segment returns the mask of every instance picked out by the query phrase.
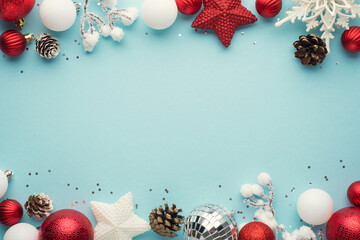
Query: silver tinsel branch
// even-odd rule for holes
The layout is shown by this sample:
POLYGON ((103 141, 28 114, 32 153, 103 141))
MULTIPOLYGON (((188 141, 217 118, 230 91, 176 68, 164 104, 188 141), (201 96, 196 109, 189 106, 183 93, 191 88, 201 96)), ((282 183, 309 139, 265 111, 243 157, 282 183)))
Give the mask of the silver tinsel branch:
POLYGON ((117 27, 114 22, 119 19, 126 26, 130 26, 136 19, 138 15, 138 12, 136 8, 132 7, 125 9, 118 9, 115 7, 117 3, 116 0, 99 0, 99 3, 102 9, 106 14, 105 19, 107 20, 104 20, 93 12, 89 12, 88 9, 90 0, 86 0, 83 8, 84 12, 80 22, 80 33, 83 39, 83 44, 85 51, 91 52, 99 40, 100 34, 106 37, 111 36, 114 41, 119 41, 123 38, 124 34, 122 28, 117 27), (88 25, 88 29, 89 30, 85 31, 85 27, 86 23, 88 25), (97 28, 99 32, 96 31, 96 27, 97 28))
MULTIPOLYGON (((275 211, 273 207, 274 198, 275 198, 274 192, 274 188, 272 183, 271 178, 267 173, 261 173, 258 177, 258 184, 247 184, 243 185, 240 191, 245 198, 244 202, 249 205, 258 208, 253 216, 260 221, 268 225, 273 231, 277 238, 278 231, 280 231, 284 240, 316 240, 317 237, 310 227, 303 226, 296 230, 291 233, 287 232, 284 225, 277 223, 275 216, 275 211), (263 188, 267 188, 268 194, 266 195, 263 188)), ((319 233, 319 239, 323 240, 323 235, 321 231, 319 233)))

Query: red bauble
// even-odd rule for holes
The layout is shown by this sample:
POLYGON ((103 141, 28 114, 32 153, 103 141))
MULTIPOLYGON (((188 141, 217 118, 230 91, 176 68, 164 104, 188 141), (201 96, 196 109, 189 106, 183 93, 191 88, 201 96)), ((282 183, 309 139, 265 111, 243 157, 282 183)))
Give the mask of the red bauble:
POLYGON ((342 209, 341 209, 334 213, 328 222, 326 229, 326 236, 327 240, 360 240, 360 207, 347 207, 342 209))
POLYGON ((247 224, 240 230, 240 232, 238 238, 238 240, 275 240, 275 236, 271 228, 267 225, 261 222, 251 222, 247 224))
POLYGON ((94 233, 93 228, 88 218, 83 214, 75 210, 68 209, 64 209, 53 213, 45 219, 40 229, 39 234, 39 240, 51 240, 55 239, 78 240, 94 240, 94 233))
POLYGON ((0 37, 0 48, 4 54, 5 54, 9 56, 17 56, 23 53, 26 47, 26 40, 23 34, 20 32, 16 30, 8 30, 3 33, 0 37))
POLYGON ((343 35, 342 33, 341 41, 342 45, 347 51, 355 53, 360 52, 360 27, 354 26, 348 30, 344 31, 343 35))
POLYGON ((356 206, 360 206, 360 181, 357 181, 350 185, 349 189, 348 187, 347 195, 349 200, 352 204, 356 206))
POLYGON ((280 11, 282 7, 282 0, 256 0, 256 9, 257 11, 262 17, 269 18, 275 17, 280 11))
POLYGON ((202 0, 176 0, 176 4, 178 8, 178 10, 182 13, 186 15, 192 15, 199 11, 202 5, 202 0))
POLYGON ((0 223, 7 226, 11 226, 17 224, 21 219, 23 215, 23 209, 20 203, 15 200, 7 199, 0 203, 0 223))
POLYGON ((11 21, 15 21, 20 19, 24 17, 29 14, 33 7, 35 3, 35 0, 0 0, 0 20, 11 21))

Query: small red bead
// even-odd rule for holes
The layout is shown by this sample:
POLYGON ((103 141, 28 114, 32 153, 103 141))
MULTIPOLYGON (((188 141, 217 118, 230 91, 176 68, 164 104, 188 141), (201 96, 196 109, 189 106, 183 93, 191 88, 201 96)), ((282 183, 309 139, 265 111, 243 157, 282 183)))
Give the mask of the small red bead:
POLYGON ((24 35, 20 32, 16 30, 8 30, 3 33, 0 37, 0 48, 3 53, 9 56, 16 56, 21 55, 24 51, 26 47, 26 41, 24 35))

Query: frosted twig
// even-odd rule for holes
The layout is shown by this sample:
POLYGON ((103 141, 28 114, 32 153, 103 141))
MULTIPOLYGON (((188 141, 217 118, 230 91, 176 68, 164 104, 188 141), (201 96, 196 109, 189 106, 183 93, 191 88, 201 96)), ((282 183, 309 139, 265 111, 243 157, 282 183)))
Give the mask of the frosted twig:
MULTIPOLYGON (((258 177, 258 184, 247 184, 243 185, 240 191, 244 198, 245 196, 244 202, 249 205, 258 208, 254 215, 259 221, 264 223, 268 225, 273 231, 277 238, 278 231, 280 231, 284 240, 316 240, 317 238, 315 234, 310 227, 303 226, 296 230, 291 233, 287 232, 284 225, 278 224, 275 218, 275 212, 273 207, 274 197, 275 199, 274 188, 270 176, 266 173, 261 173, 258 177), (268 188, 268 196, 264 192, 264 187, 268 188)), ((323 240, 322 232, 319 232, 320 240, 323 240)))
POLYGON ((94 13, 88 11, 88 8, 90 0, 85 0, 84 8, 84 12, 80 22, 80 34, 83 39, 83 43, 85 51, 91 52, 99 40, 100 34, 106 37, 111 36, 114 41, 119 41, 123 38, 124 34, 123 30, 115 25, 114 21, 121 20, 124 25, 127 26, 131 25, 136 19, 138 15, 137 9, 133 7, 126 9, 116 9, 117 0, 98 0, 102 9, 106 13, 105 17, 106 21, 94 13), (85 28, 86 22, 89 28, 85 33, 85 28), (99 32, 96 31, 96 26, 97 28, 99 32))
POLYGON ((334 25, 341 28, 349 29, 349 18, 354 19, 357 15, 360 19, 360 5, 356 4, 354 0, 293 0, 297 5, 293 7, 291 11, 286 11, 287 17, 275 23, 275 27, 280 27, 286 22, 290 21, 292 24, 297 19, 307 23, 306 26, 307 26, 306 31, 314 30, 321 25, 320 30, 323 33, 321 37, 325 40, 329 54, 330 52, 330 39, 333 39, 334 37, 332 33, 335 31, 334 25))

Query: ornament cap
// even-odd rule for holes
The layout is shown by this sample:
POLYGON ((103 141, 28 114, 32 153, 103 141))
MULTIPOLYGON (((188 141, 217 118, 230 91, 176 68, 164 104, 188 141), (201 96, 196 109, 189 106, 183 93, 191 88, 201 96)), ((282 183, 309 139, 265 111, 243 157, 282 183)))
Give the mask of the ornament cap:
POLYGON ((25 18, 22 18, 15 21, 16 26, 17 26, 21 29, 23 29, 24 26, 26 21, 25 22, 25 18))
POLYGON ((7 177, 8 180, 10 180, 14 174, 14 172, 10 170, 7 170, 4 172, 6 177, 7 177))
POLYGON ((26 43, 30 43, 31 42, 36 38, 35 34, 31 33, 28 33, 24 35, 26 42, 26 43))

